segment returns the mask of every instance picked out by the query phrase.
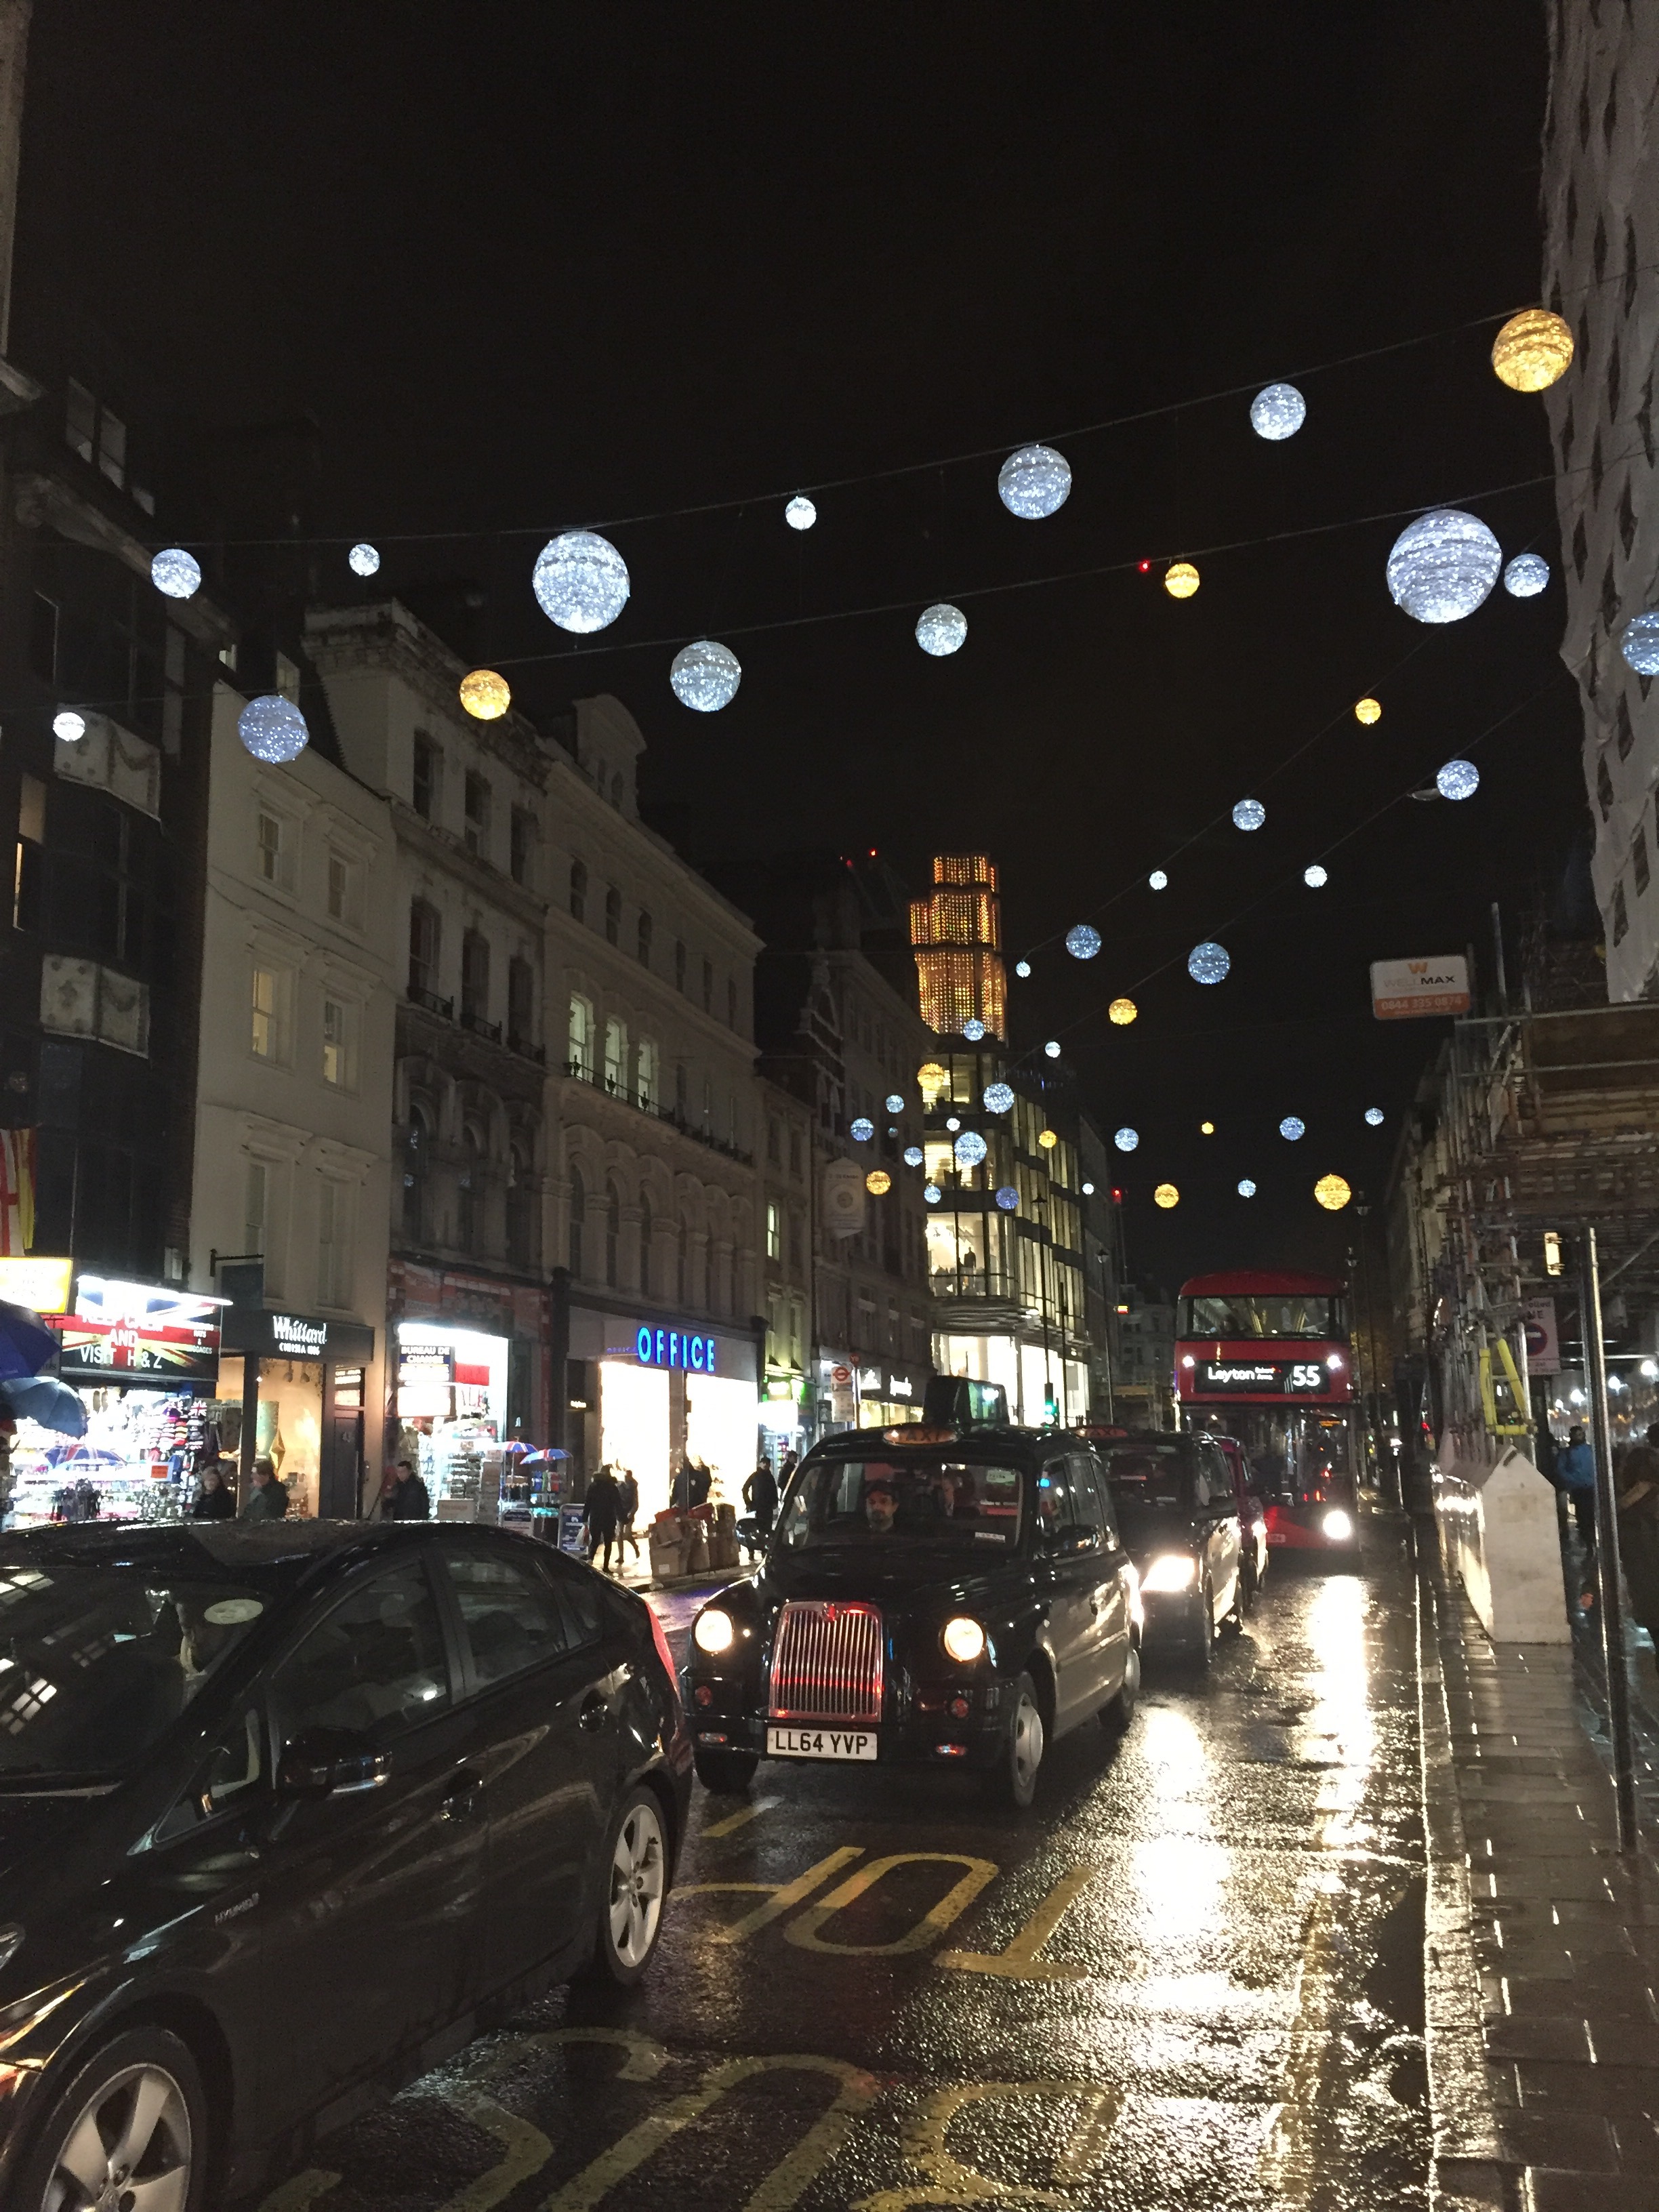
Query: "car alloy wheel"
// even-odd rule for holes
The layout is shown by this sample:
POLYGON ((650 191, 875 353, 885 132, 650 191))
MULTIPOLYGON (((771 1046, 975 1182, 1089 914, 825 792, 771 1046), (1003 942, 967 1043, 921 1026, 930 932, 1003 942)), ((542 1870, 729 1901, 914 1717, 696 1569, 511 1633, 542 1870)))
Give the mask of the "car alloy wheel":
POLYGON ((637 1979, 651 1956, 659 1935, 667 1879, 667 1856, 661 1816, 654 1797, 642 1790, 631 1796, 617 1826, 608 1874, 608 1893, 601 1926, 606 1964, 614 1978, 625 1983, 637 1979))
POLYGON ((1136 1709, 1141 1681, 1141 1657, 1138 1646, 1132 1646, 1127 1655, 1123 1678, 1119 1690, 1101 1711, 1100 1720, 1112 1734, 1121 1735, 1127 1730, 1136 1709))
POLYGON ((1200 1669, 1208 1671, 1212 1662, 1216 1629, 1212 1589, 1206 1577, 1200 1584, 1198 1598, 1197 1632, 1194 1655, 1194 1662, 1200 1669))
POLYGON ((1011 1686, 1009 1717, 1001 1756, 990 1778, 994 1796, 1003 1802, 1022 1811, 1030 1806, 1034 1799, 1037 1778, 1046 1747, 1046 1731, 1034 1684, 1029 1674, 1023 1673, 1011 1686))
POLYGON ((141 2039, 125 2037, 109 2049, 107 2066, 94 2068, 48 2125, 40 2212, 187 2212, 197 2200, 191 2186, 198 2147, 186 2087, 169 2067, 151 2057, 121 2063, 124 2047, 141 2039))

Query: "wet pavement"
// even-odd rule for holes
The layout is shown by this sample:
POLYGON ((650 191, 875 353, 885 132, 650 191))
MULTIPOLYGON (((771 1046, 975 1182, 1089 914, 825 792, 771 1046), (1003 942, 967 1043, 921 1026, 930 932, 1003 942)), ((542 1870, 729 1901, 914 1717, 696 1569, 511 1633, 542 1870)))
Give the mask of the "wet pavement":
MULTIPOLYGON (((1139 1717, 1121 1745, 1092 1723, 1051 1747, 1030 1814, 986 1810, 970 1778, 763 1765, 748 1800, 714 1799, 700 1790, 662 1947, 643 1987, 630 1995, 559 1994, 321 2146, 315 2164, 264 2197, 263 2212, 788 2212, 993 2204, 1099 2212, 1425 2204, 1430 2146, 1423 2051, 1423 1869, 1413 1610, 1403 1522, 1371 1522, 1363 1575, 1275 1570, 1243 1637, 1224 1641, 1211 1675, 1150 1664, 1139 1717)), ((683 1636, 694 1601, 680 1592, 658 1601, 672 1635, 683 1636)))

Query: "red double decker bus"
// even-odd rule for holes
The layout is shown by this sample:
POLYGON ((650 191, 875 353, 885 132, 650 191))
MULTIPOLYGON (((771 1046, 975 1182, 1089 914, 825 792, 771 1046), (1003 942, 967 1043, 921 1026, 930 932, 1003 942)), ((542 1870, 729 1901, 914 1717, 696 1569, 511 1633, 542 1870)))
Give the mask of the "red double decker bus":
POLYGON ((1181 1285, 1174 1384, 1182 1427, 1237 1437, 1249 1456, 1255 1488, 1265 1506, 1269 1545, 1280 1549, 1357 1555, 1359 1441, 1345 1283, 1334 1279, 1287 1271, 1240 1271, 1201 1275, 1181 1285))

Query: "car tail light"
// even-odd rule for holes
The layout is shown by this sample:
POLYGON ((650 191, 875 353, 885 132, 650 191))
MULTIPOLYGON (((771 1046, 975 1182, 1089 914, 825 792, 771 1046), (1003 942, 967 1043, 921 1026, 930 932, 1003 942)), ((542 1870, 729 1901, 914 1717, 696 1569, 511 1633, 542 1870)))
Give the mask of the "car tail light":
POLYGON ((670 1686, 678 1699, 678 1689, 677 1672, 671 1650, 659 1616, 647 1601, 654 1645, 670 1686))

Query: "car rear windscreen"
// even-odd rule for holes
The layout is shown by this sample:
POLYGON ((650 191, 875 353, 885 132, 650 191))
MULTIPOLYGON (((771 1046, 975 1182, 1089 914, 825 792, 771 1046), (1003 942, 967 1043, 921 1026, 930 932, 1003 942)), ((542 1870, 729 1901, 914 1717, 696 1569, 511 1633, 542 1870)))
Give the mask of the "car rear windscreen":
POLYGON ((1107 1479, 1120 1514, 1138 1510, 1190 1510, 1192 1487, 1187 1448, 1173 1438, 1170 1443, 1118 1447, 1103 1455, 1107 1479))

